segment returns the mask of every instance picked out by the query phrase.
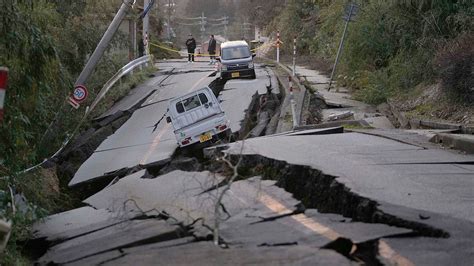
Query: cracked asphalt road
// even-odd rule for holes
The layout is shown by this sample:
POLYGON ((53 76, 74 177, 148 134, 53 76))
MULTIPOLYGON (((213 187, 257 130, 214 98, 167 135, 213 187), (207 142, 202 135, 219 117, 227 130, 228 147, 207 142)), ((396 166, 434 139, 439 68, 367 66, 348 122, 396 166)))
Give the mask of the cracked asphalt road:
MULTIPOLYGON (((202 159, 197 162, 188 161, 160 175, 162 168, 159 163, 175 160, 176 143, 168 124, 161 122, 154 134, 150 128, 165 111, 168 99, 209 84, 216 78, 211 76, 214 69, 203 63, 160 62, 158 66, 164 71, 145 83, 143 88, 127 97, 108 113, 126 110, 142 100, 142 104, 122 127, 104 141, 78 171, 70 182, 71 186, 96 180, 111 172, 139 166, 145 168, 121 178, 84 200, 85 207, 51 216, 35 226, 35 240, 48 246, 47 252, 37 261, 41 264, 52 263, 74 265, 115 265, 196 264, 200 265, 245 264, 280 265, 294 264, 333 265, 376 264, 399 265, 434 265, 441 264, 472 265, 474 260, 473 207, 473 157, 433 148, 420 148, 418 137, 411 146, 410 139, 404 135, 404 142, 393 140, 393 132, 387 137, 357 133, 317 135, 311 130, 308 135, 282 134, 251 139, 229 145, 228 153, 239 156, 242 147, 244 162, 240 170, 240 177, 223 197, 218 215, 214 211, 217 197, 223 188, 219 186, 229 173, 202 159), (213 226, 217 216, 220 222, 221 247, 212 243, 213 226), (201 171, 180 170, 180 168, 200 168, 201 171)), ((259 69, 257 80, 233 80, 227 83, 220 95, 224 109, 232 120, 232 131, 239 131, 253 95, 264 93, 269 81, 266 70, 259 69)))

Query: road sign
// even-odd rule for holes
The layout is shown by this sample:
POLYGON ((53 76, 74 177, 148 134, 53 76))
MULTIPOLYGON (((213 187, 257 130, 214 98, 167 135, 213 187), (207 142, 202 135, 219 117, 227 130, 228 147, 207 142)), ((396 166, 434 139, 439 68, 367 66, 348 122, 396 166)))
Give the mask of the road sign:
POLYGON ((347 5, 346 6, 344 11, 344 15, 343 17, 344 21, 354 21, 357 14, 359 10, 359 6, 355 3, 351 3, 347 5))
POLYGON ((75 101, 72 97, 70 97, 68 98, 68 102, 74 109, 78 109, 80 106, 80 104, 75 101))
POLYGON ((4 120, 3 119, 4 111, 4 103, 6 91, 7 84, 8 78, 8 68, 4 67, 0 67, 0 121, 4 120))
POLYGON ((75 102, 80 103, 86 99, 88 95, 88 92, 85 86, 81 85, 77 85, 79 86, 76 86, 73 93, 71 97, 72 97, 75 102))

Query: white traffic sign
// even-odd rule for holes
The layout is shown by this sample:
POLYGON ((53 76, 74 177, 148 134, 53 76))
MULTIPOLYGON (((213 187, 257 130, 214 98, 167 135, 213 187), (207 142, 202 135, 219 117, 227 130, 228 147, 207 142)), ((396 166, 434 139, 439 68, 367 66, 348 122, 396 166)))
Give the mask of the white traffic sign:
POLYGON ((85 86, 81 85, 79 85, 75 87, 72 97, 75 102, 78 103, 82 102, 83 101, 87 98, 88 94, 88 92, 85 86))
POLYGON ((74 97, 70 97, 68 98, 68 102, 74 109, 78 109, 80 106, 80 104, 76 102, 73 98, 74 97))

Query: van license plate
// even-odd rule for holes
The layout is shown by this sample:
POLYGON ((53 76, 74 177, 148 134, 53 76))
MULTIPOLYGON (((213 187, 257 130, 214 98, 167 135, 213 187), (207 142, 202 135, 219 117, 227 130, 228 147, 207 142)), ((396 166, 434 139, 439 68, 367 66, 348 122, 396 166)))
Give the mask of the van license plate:
POLYGON ((200 142, 202 143, 212 139, 212 136, 210 132, 208 132, 200 136, 200 142))
POLYGON ((238 72, 233 72, 235 73, 231 73, 231 77, 234 78, 240 77, 240 73, 238 72))

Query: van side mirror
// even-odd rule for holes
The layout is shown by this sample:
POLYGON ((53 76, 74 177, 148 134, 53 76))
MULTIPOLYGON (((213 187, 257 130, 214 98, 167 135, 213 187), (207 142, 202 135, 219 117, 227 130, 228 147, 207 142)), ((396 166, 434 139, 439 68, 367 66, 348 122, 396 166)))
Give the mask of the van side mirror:
POLYGON ((166 117, 166 121, 167 123, 171 123, 172 122, 170 117, 166 117))
POLYGON ((219 57, 215 57, 215 60, 220 62, 221 60, 221 58, 219 57))
POLYGON ((254 53, 253 52, 252 57, 256 57, 256 53, 254 53))

